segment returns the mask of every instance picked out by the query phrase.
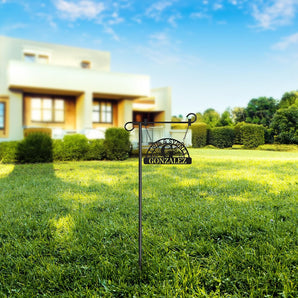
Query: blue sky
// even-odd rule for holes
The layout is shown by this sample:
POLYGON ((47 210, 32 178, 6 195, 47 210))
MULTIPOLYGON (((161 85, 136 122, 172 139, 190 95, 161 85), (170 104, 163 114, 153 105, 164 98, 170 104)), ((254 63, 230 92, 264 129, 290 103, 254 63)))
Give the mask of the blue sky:
POLYGON ((111 71, 146 74, 151 76, 152 87, 172 86, 172 115, 185 115, 190 112, 201 112, 211 107, 221 113, 228 107, 246 106, 250 99, 261 96, 271 96, 279 100, 285 91, 298 90, 298 0, 153 0, 149 1, 133 0, 34 0, 30 1, 18 0, 0 0, 0 35, 95 49, 111 52, 111 71))

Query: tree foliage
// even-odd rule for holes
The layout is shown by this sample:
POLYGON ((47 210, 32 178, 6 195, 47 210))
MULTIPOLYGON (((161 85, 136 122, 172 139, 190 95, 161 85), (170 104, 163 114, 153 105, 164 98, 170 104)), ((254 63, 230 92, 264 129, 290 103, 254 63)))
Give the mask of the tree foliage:
POLYGON ((276 142, 284 144, 298 144, 298 134, 297 130, 298 126, 297 121, 298 123, 298 105, 294 104, 289 107, 285 109, 279 109, 274 116, 272 120, 271 127, 274 131, 276 138, 276 142))
POLYGON ((236 107, 232 109, 232 117, 235 123, 236 124, 242 122, 246 121, 245 120, 245 108, 241 107, 236 107))
POLYGON ((283 109, 287 108, 296 103, 298 106, 298 91, 292 91, 290 92, 286 92, 282 97, 279 103, 278 107, 279 109, 283 109))
POLYGON ((205 110, 203 114, 203 118, 204 122, 210 126, 211 127, 215 127, 217 123, 220 119, 220 117, 219 113, 214 110, 215 109, 210 108, 210 109, 205 110))
POLYGON ((250 101, 245 109, 245 122, 249 123, 262 125, 266 127, 269 127, 271 121, 277 109, 278 105, 276 100, 271 97, 270 98, 264 97, 258 97, 260 98, 255 98, 251 100, 250 101))
POLYGON ((216 124, 216 127, 231 126, 232 126, 233 122, 230 111, 228 109, 222 113, 219 120, 216 124))

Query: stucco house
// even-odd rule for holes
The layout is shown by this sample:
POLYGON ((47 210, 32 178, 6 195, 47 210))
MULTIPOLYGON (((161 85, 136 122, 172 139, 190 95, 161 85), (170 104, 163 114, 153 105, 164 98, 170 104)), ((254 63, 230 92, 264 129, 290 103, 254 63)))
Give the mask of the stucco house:
MULTIPOLYGON (((78 133, 84 134, 89 138, 102 138, 107 127, 123 127, 127 121, 139 121, 146 118, 150 121, 162 121, 171 119, 171 88, 167 87, 155 89, 151 89, 150 79, 148 75, 122 73, 115 73, 110 71, 110 53, 101 51, 33 41, 0 36, 0 141, 20 140, 24 137, 24 128, 41 127, 52 128, 52 138, 62 138, 65 134, 78 133)), ((170 128, 165 126, 151 127, 147 131, 154 139, 168 135, 170 128)), ((132 141, 137 140, 137 130, 133 130, 132 141)), ((145 138, 149 138, 148 134, 143 134, 145 138)))

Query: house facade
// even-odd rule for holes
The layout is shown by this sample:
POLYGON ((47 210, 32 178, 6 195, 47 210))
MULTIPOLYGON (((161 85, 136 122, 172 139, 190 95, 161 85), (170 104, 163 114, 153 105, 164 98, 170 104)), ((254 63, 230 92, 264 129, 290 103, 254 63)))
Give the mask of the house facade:
MULTIPOLYGON (((171 91, 170 87, 151 89, 150 77, 146 75, 121 73, 115 73, 110 71, 110 53, 101 51, 18 39, 0 36, 0 141, 23 140, 25 128, 51 128, 53 138, 62 138, 65 134, 80 133, 84 134, 89 138, 103 138, 105 130, 109 127, 123 127, 127 121, 140 121, 146 119, 150 121, 163 121, 171 119, 171 91)), ((156 126, 147 128, 147 134, 144 134, 145 142, 168 135, 170 127, 162 126, 156 126)), ((137 129, 132 134, 132 141, 137 141, 136 135, 137 129)))

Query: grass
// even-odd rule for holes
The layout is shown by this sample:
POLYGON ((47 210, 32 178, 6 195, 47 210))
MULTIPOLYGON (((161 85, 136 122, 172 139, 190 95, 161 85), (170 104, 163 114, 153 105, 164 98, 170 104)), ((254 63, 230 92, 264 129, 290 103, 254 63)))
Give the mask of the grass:
POLYGON ((298 154, 294 152, 271 152, 263 151, 190 149, 193 165, 143 165, 143 271, 140 276, 138 269, 138 170, 137 159, 120 162, 65 162, 50 164, 22 165, 0 165, 0 297, 34 297, 38 296, 59 297, 207 297, 298 297, 297 283, 297 240, 298 154))

